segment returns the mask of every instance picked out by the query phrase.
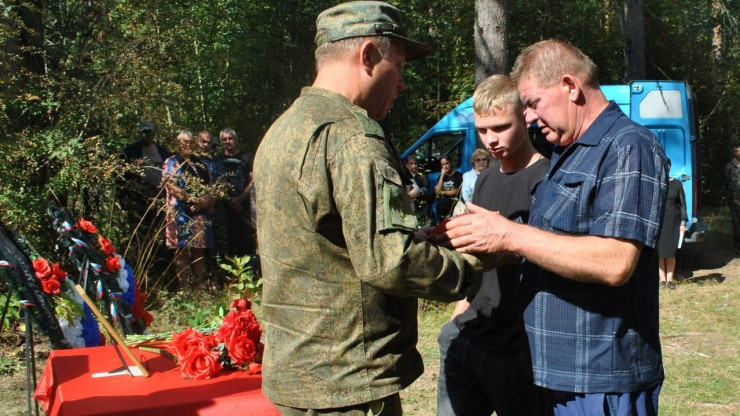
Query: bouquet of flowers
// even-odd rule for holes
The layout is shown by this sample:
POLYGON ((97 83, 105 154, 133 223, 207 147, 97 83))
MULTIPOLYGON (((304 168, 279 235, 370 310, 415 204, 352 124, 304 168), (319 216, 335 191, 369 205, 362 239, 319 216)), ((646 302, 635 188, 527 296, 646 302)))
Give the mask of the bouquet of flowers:
POLYGON ((91 222, 84 219, 76 221, 66 209, 52 206, 48 208, 55 229, 58 233, 57 245, 60 249, 67 252, 71 261, 80 272, 80 284, 92 299, 98 299, 105 306, 100 308, 114 322, 118 322, 124 334, 142 334, 151 323, 154 317, 142 306, 148 296, 139 290, 135 278, 130 267, 110 242, 98 230, 91 222))
POLYGON ((201 331, 188 328, 178 333, 173 333, 171 343, 167 348, 174 356, 180 367, 182 377, 190 379, 209 379, 224 368, 245 370, 252 374, 261 373, 261 358, 263 346, 260 342, 261 334, 261 328, 251 308, 251 302, 246 299, 238 299, 233 302, 229 311, 223 319, 221 327, 216 330, 201 331))

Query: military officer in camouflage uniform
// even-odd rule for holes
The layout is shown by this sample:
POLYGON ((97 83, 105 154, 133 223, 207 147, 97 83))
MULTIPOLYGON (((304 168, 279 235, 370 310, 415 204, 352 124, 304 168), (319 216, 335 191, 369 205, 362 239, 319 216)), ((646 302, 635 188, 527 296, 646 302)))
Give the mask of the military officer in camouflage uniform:
POLYGON ((283 415, 331 414, 344 415, 401 415, 399 391, 412 383, 423 371, 422 359, 417 349, 417 297, 451 302, 474 292, 480 284, 481 263, 415 237, 416 221, 404 186, 410 183, 399 157, 376 120, 384 119, 399 91, 404 89, 402 70, 405 62, 429 54, 429 47, 406 38, 399 9, 379 1, 360 1, 337 5, 322 12, 317 19, 316 52, 317 76, 312 86, 303 89, 299 98, 270 128, 255 155, 254 172, 259 218, 258 233, 263 275, 263 315, 265 350, 263 365, 263 392, 275 403, 283 415))

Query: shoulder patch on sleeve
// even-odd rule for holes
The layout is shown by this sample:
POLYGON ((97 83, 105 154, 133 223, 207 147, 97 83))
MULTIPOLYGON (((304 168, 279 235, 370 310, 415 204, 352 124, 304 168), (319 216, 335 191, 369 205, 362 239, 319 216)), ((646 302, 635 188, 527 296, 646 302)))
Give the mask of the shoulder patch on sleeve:
POLYGON ((350 110, 357 120, 363 129, 365 135, 378 138, 385 138, 384 132, 382 128, 377 121, 371 119, 364 113, 353 109, 350 110))

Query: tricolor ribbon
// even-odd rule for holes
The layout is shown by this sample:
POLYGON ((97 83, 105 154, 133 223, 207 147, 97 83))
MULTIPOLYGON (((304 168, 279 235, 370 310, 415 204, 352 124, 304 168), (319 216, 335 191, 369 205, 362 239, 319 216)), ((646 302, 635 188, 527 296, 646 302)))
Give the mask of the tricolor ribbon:
POLYGON ((74 237, 70 237, 71 240, 77 245, 89 249, 89 245, 83 241, 75 238, 74 237))

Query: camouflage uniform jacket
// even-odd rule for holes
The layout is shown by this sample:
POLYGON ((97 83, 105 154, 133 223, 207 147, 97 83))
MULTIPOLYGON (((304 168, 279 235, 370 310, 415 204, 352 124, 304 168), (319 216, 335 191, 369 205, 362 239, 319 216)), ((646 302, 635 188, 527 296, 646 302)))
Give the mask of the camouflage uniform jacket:
POLYGON ((378 124, 340 94, 308 86, 291 107, 274 123, 261 142, 255 158, 254 173, 259 214, 258 237, 264 282, 262 306, 264 330, 263 392, 275 403, 298 408, 333 408, 368 402, 396 393, 412 383, 423 371, 423 362, 417 350, 417 297, 453 302, 476 290, 480 282, 480 262, 414 238, 416 223, 404 185, 401 162, 378 124))

